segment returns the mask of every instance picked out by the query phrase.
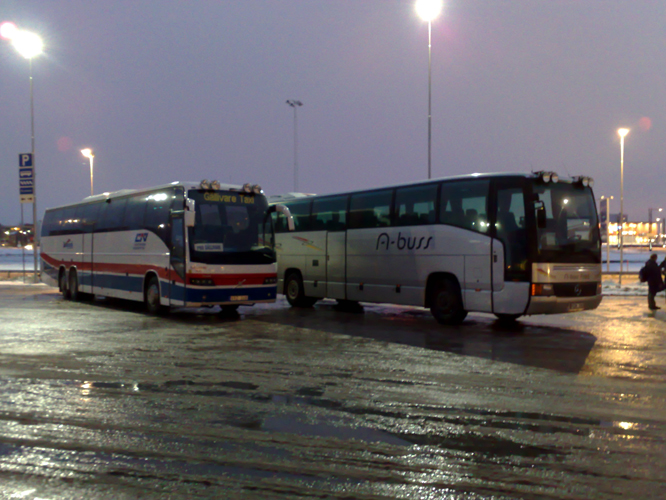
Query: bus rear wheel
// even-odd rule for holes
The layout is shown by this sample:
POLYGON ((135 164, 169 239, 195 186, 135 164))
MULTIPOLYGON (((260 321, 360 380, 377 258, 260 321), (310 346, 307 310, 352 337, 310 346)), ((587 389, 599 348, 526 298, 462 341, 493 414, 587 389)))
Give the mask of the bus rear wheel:
POLYGON ((287 277, 285 281, 285 294, 290 305, 294 307, 305 308, 312 307, 317 300, 316 298, 308 297, 305 295, 303 281, 299 273, 295 272, 291 272, 287 277))
POLYGON ((71 269, 69 275, 68 286, 68 290, 69 300, 76 301, 80 300, 80 294, 78 288, 78 278, 76 269, 71 269))
POLYGON ((430 300, 430 309, 432 314, 439 323, 447 325, 456 325, 461 323, 467 316, 467 311, 464 310, 460 288, 457 282, 449 278, 441 280, 435 284, 432 290, 430 300))
POLYGON ((147 312, 152 315, 156 315, 161 313, 163 309, 160 303, 160 295, 159 284, 158 280, 155 276, 151 276, 148 281, 144 293, 144 301, 147 312))
POLYGON ((65 269, 61 269, 59 274, 58 281, 59 290, 62 294, 65 300, 70 300, 70 295, 69 291, 67 273, 65 269))

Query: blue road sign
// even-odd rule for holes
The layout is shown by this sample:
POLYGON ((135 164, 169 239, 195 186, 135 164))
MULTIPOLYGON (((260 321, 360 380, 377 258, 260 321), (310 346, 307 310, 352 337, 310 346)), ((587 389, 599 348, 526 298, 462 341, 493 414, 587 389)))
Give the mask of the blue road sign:
POLYGON ((33 165, 33 154, 31 153, 21 153, 23 154, 19 154, 19 167, 32 167, 33 165))
POLYGON ((23 153, 19 155, 19 185, 20 203, 34 203, 34 178, 33 157, 33 153, 23 153))

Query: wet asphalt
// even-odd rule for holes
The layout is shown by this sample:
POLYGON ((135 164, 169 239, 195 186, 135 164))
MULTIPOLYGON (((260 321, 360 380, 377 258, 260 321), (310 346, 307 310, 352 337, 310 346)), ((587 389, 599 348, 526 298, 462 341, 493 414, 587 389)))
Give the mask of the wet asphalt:
POLYGON ((46 499, 225 498, 272 499, 442 499, 592 499, 601 498, 660 499, 666 497, 666 309, 649 314, 645 297, 606 297, 598 310, 576 314, 526 317, 513 324, 500 324, 491 315, 471 314, 461 327, 441 327, 425 309, 366 304, 362 312, 338 310, 334 301, 321 301, 313 309, 291 309, 282 298, 277 304, 242 308, 239 317, 224 317, 213 310, 178 310, 163 318, 145 315, 140 305, 103 299, 78 303, 64 301, 54 289, 40 285, 0 285, 0 498, 46 499))

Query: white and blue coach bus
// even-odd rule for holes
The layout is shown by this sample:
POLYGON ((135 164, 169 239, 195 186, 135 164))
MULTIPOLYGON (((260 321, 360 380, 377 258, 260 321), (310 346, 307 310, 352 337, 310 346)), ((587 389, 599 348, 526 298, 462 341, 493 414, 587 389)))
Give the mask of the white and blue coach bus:
POLYGON ((41 234, 42 281, 59 288, 67 299, 78 300, 98 295, 145 302, 148 311, 154 314, 171 306, 195 307, 220 305, 225 312, 236 310, 238 306, 274 301, 276 297, 276 261, 271 211, 280 210, 289 223, 291 216, 283 206, 269 206, 260 186, 247 184, 243 186, 220 185, 217 181, 179 182, 148 189, 119 191, 89 197, 78 203, 47 210, 44 217, 41 234))
POLYGON ((323 297, 341 301, 391 303, 428 307, 439 322, 450 325, 462 322, 469 311, 492 313, 502 319, 514 319, 522 315, 564 313, 596 308, 601 302, 601 248, 599 227, 591 179, 584 176, 561 180, 553 171, 527 174, 476 174, 346 193, 316 196, 291 194, 272 198, 271 202, 285 203, 294 219, 295 232, 287 233, 286 219, 277 216, 278 290, 284 293, 292 306, 307 307, 323 297))

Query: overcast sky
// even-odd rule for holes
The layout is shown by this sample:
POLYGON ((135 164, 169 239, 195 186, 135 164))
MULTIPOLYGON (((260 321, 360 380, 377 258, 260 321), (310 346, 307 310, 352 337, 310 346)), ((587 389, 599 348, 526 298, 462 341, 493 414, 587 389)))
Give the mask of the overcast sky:
MULTIPOLYGON (((296 98, 304 103, 298 110, 299 191, 324 193, 427 179, 427 104, 428 72, 427 25, 416 16, 412 0, 0 0, 0 21, 11 21, 44 37, 45 54, 33 60, 38 210, 40 220, 45 208, 81 200, 90 193, 89 163, 79 152, 84 146, 95 149, 94 192, 145 187, 181 180, 217 179, 223 182, 261 184, 268 195, 293 191, 294 149, 293 110, 284 101, 296 98)), ((660 0, 447 0, 441 17, 433 23, 432 70, 432 177, 481 172, 555 170, 562 176, 584 174, 594 177, 596 195, 614 195, 610 212, 619 212, 620 162, 619 126, 632 129, 625 141, 625 211, 632 220, 647 219, 648 208, 666 206, 666 2, 660 0)), ((0 40, 0 224, 20 221, 17 154, 30 151, 29 65, 6 40, 0 40)), ((24 205, 26 223, 32 220, 32 205, 24 205)))

